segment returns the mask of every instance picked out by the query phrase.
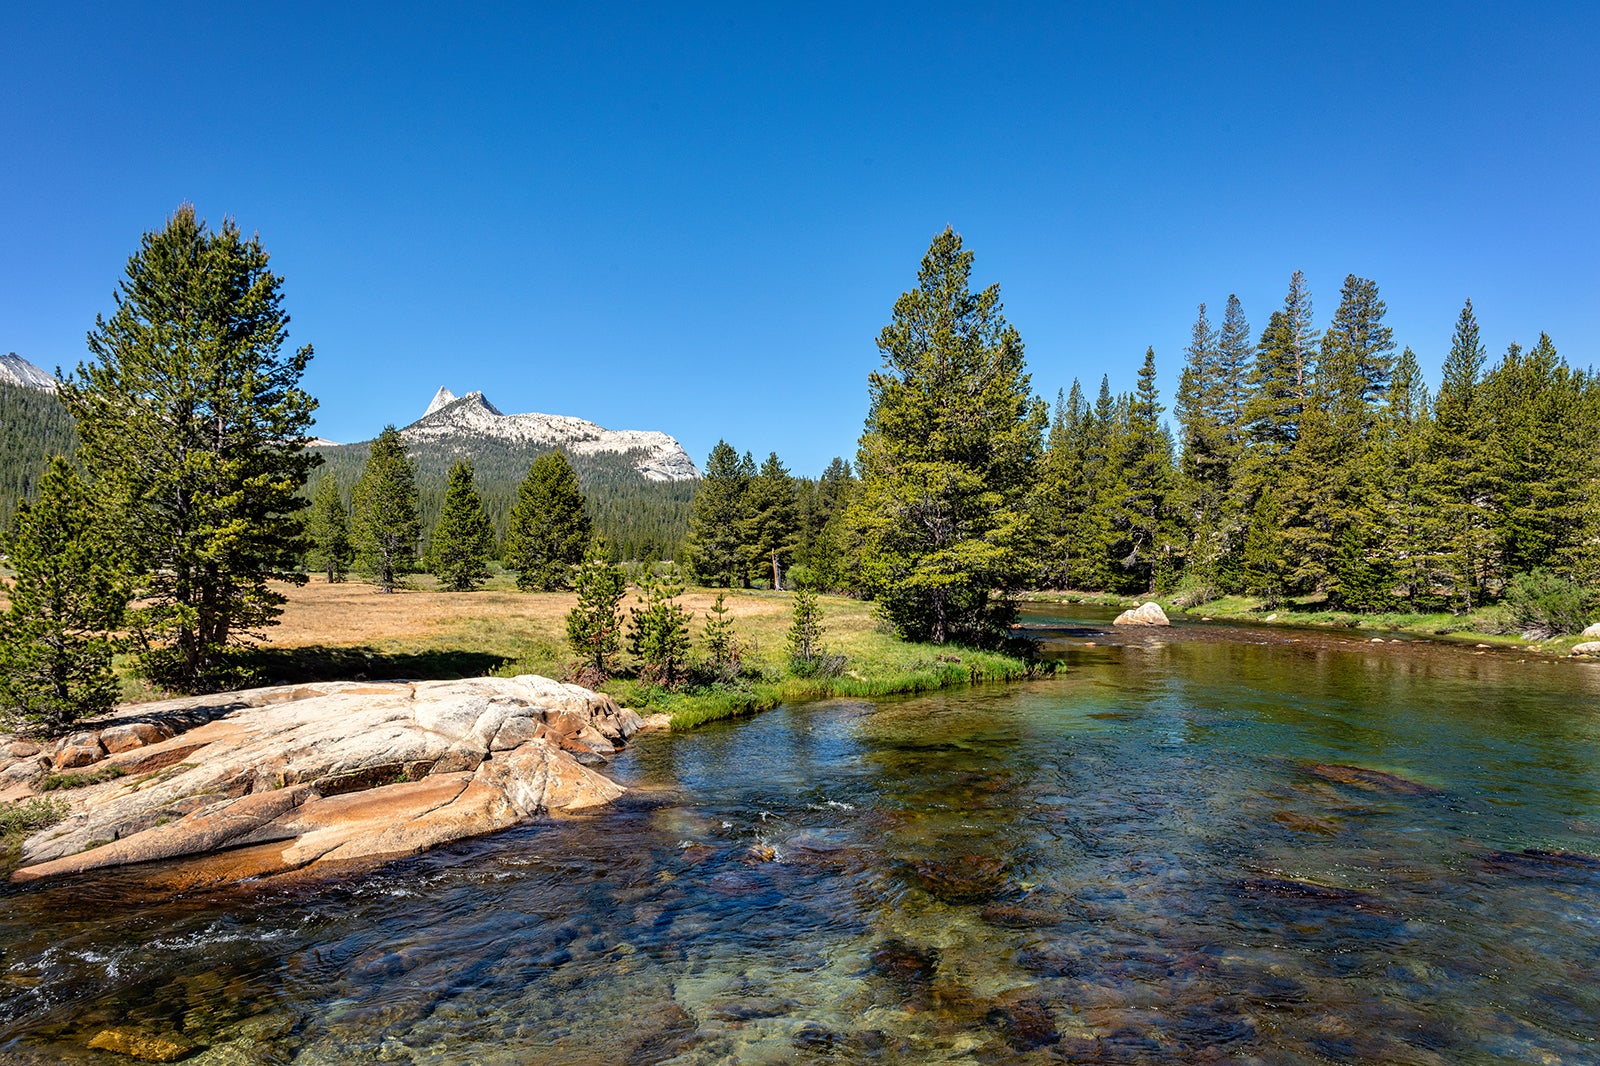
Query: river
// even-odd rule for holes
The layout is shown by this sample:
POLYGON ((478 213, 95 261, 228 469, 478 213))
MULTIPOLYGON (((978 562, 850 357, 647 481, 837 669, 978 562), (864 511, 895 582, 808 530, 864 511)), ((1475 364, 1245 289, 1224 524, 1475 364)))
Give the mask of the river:
POLYGON ((1122 633, 1091 607, 1032 608, 1025 619, 1063 668, 1054 679, 873 702, 837 701, 783 708, 682 736, 644 736, 613 768, 634 791, 617 807, 456 845, 372 872, 317 883, 267 882, 189 894, 176 867, 0 891, 0 1062, 132 1062, 87 1047, 101 1031, 119 1028, 196 1045, 188 1063, 644 1063, 935 1062, 1598 1063, 1600 1052, 1600 665, 1521 660, 1513 653, 1213 625, 1122 633))

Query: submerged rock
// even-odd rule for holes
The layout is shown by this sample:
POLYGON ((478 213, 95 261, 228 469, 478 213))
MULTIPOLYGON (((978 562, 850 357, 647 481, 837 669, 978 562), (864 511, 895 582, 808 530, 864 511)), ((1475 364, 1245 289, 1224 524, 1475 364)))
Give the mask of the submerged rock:
POLYGON ((1170 626, 1170 621, 1158 603, 1152 601, 1143 604, 1134 609, 1126 610, 1119 614, 1112 624, 1118 626, 1170 626))
POLYGON ((87 1045, 93 1049, 107 1051, 144 1061, 159 1062, 176 1062, 198 1049, 198 1045, 177 1034, 150 1034, 130 1027, 121 1026, 101 1030, 87 1045))
POLYGON ((1437 795, 1440 789, 1384 771, 1343 764, 1316 764, 1308 767, 1308 772, 1325 780, 1358 788, 1366 791, 1387 792, 1404 795, 1437 795))
MULTIPOLYGON (((602 694, 530 675, 517 678, 386 684, 332 683, 279 687, 140 706, 135 716, 151 730, 122 730, 115 720, 95 734, 94 746, 109 732, 117 744, 168 731, 168 737, 102 758, 124 776, 72 792, 73 811, 64 822, 27 838, 14 879, 25 880, 145 862, 205 856, 205 878, 221 883, 311 866, 369 862, 409 855, 454 840, 502 829, 552 810, 574 810, 612 801, 624 790, 583 763, 604 761, 637 729, 638 717, 602 694)), ((67 749, 87 751, 91 742, 79 736, 67 749)))
POLYGON ((1007 890, 1009 880, 1006 861, 992 856, 968 855, 945 860, 918 860, 911 863, 910 868, 916 883, 933 897, 943 902, 955 904, 985 903, 995 899, 1007 890))

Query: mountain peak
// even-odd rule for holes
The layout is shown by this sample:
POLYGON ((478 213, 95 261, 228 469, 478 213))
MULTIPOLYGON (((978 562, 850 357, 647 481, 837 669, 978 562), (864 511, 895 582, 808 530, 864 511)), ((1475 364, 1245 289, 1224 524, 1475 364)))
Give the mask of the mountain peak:
POLYGON ((422 418, 424 419, 455 404, 469 404, 497 416, 503 415, 501 411, 492 404, 481 391, 475 390, 458 397, 445 387, 441 386, 428 406, 422 418))
POLYGON ((7 384, 20 387, 55 392, 58 384, 52 375, 13 352, 0 355, 0 384, 7 384))

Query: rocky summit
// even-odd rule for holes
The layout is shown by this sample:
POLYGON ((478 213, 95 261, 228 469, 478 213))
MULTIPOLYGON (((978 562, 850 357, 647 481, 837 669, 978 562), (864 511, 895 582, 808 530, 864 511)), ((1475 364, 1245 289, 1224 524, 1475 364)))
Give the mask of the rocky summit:
POLYGON ((13 352, 0 355, 0 384, 51 392, 56 392, 57 383, 53 375, 13 352))
POLYGON ((555 811, 572 811, 608 803, 625 791, 598 771, 641 725, 640 716, 585 688, 531 676, 404 683, 335 682, 259 689, 133 706, 48 746, 22 737, 0 741, 0 800, 25 799, 47 785, 78 784, 51 792, 71 804, 69 816, 23 841, 18 881, 161 860, 203 859, 203 879, 220 883, 314 867, 341 868, 410 855, 450 841, 488 833, 555 811))
POLYGON ((700 475, 691 458, 673 437, 658 431, 606 429, 594 423, 574 417, 538 413, 504 414, 478 390, 459 397, 441 386, 421 418, 400 431, 410 445, 433 443, 456 445, 487 439, 514 445, 549 448, 560 447, 574 455, 613 453, 633 456, 636 469, 649 481, 678 481, 695 479, 700 475))

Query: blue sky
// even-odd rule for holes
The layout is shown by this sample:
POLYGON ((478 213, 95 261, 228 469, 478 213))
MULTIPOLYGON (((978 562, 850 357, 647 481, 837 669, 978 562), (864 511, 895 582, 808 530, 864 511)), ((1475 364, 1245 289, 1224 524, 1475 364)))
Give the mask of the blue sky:
POLYGON ((318 351, 305 385, 321 400, 318 433, 351 441, 418 416, 436 388, 482 389, 504 410, 575 414, 611 427, 670 431, 700 463, 718 438, 814 474, 835 454, 854 455, 877 336, 934 234, 951 224, 976 254, 975 282, 1000 282, 1008 316, 1024 337, 1035 389, 1050 399, 1075 376, 1130 389, 1145 346, 1154 345, 1167 403, 1197 304, 1239 293, 1254 332, 1281 301, 1292 270, 1306 271, 1322 325, 1348 271, 1377 280, 1399 343, 1413 346, 1434 381, 1462 299, 1473 298, 1491 355, 1547 330, 1571 363, 1600 364, 1600 6, 1346 4, 1317 14, 1274 3, 1247 14, 1183 5, 1011 5, 807 6, 483 5, 472 15, 404 5, 125 5, 10 5, 0 17, 0 345, 47 367, 75 364, 139 237, 187 200, 214 223, 229 215, 261 236, 285 282, 292 340, 318 351))

